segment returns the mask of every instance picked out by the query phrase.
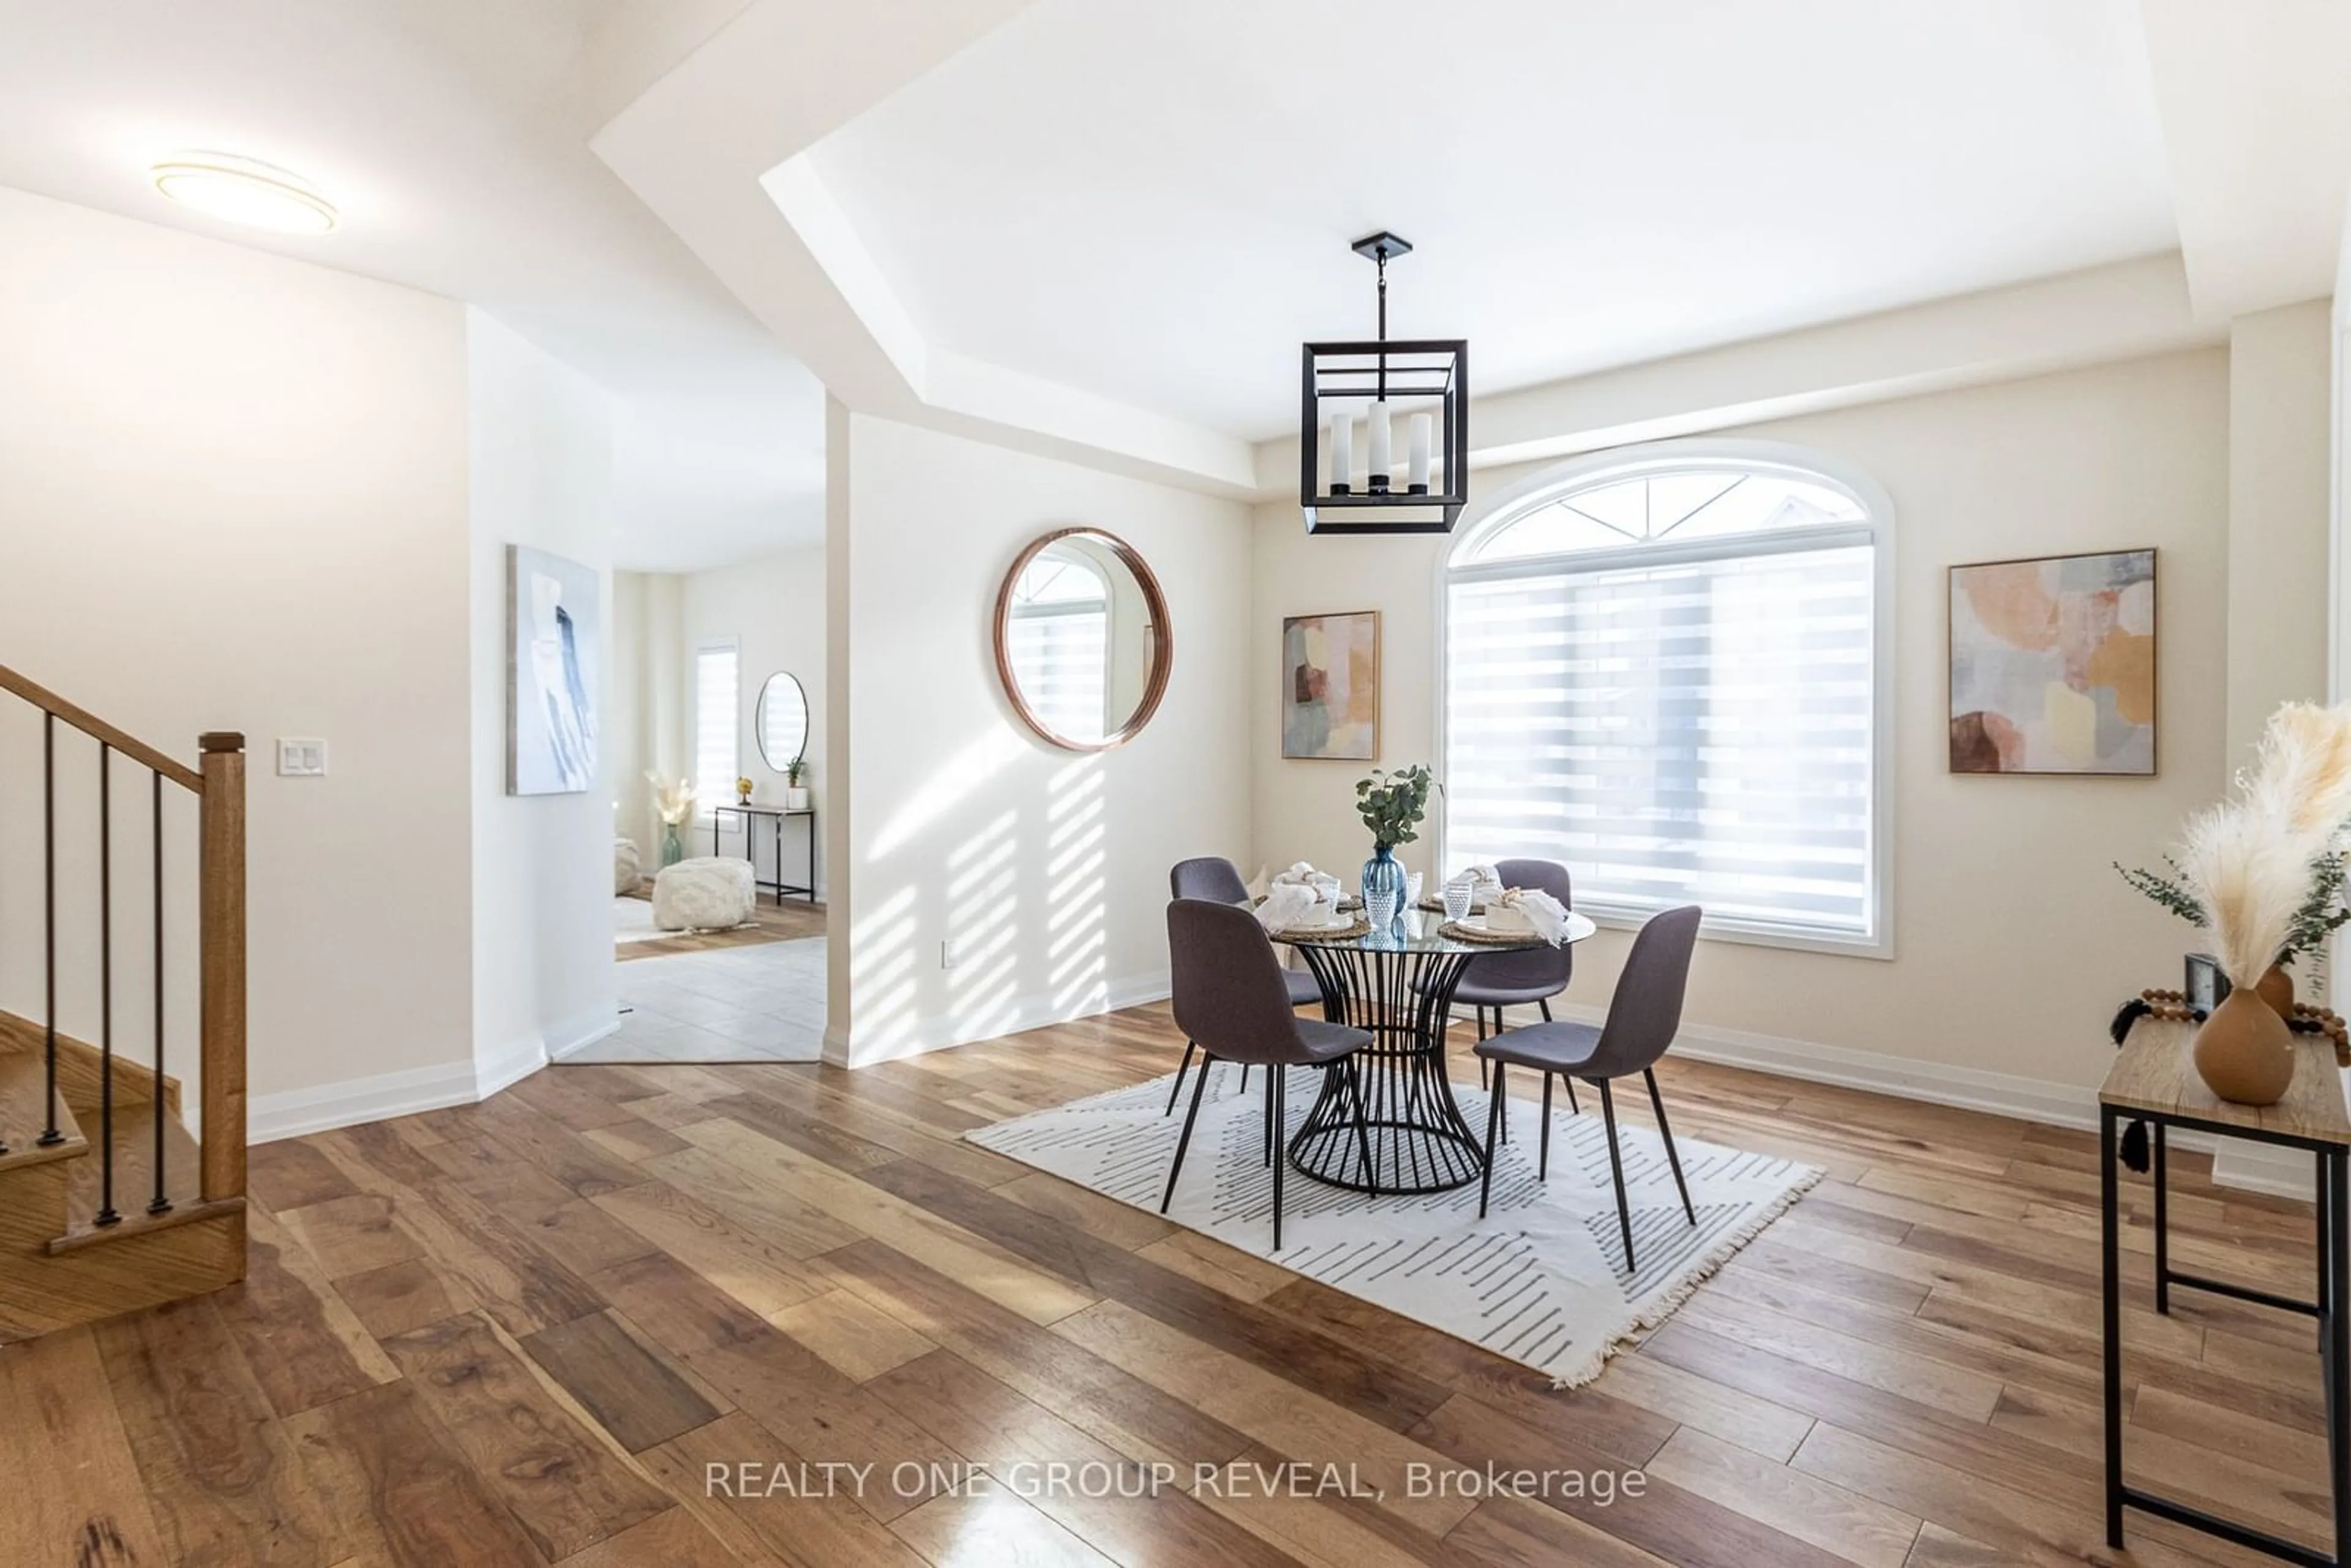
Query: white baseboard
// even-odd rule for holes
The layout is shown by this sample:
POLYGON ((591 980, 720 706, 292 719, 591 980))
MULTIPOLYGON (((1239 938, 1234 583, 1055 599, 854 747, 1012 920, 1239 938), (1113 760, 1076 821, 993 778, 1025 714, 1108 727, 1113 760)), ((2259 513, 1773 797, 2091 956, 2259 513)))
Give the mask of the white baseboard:
MULTIPOLYGON (((2097 1126, 2097 1091, 2017 1075, 1916 1060, 1685 1021, 1672 1047, 1677 1055, 1804 1081, 1868 1091, 1896 1097, 2000 1114, 2046 1124, 2092 1130, 2097 1126)), ((1556 1016, 1597 1024, 1605 1020, 1604 1009, 1555 1002, 1556 1016)))
MULTIPOLYGON (((544 1036, 543 1062, 559 1061, 619 1030, 622 1019, 615 1003, 593 1009, 567 1023, 549 1030, 544 1036)), ((493 1085, 486 1082, 481 1091, 484 1098, 536 1069, 528 1067, 493 1085)))
POLYGON ((475 1064, 470 1059, 315 1087, 254 1097, 247 1107, 248 1143, 257 1144, 429 1110, 477 1103, 475 1064))
MULTIPOLYGON (((2095 1131, 2099 1121, 2095 1089, 1694 1023, 1683 1024, 1672 1050, 1686 1058, 1926 1103, 1989 1113, 2048 1125, 2095 1131)), ((2309 1155, 2297 1151, 2185 1132, 2172 1134, 2171 1146, 2214 1154, 2214 1184, 2307 1201, 2314 1186, 2309 1155)), ((1555 1016, 1597 1024, 1605 1019, 1603 1008, 1555 1002, 1555 1016)))
POLYGON ((2313 1155, 2305 1151, 2226 1138, 2216 1139, 2212 1172, 2213 1184, 2288 1198, 2312 1201, 2315 1179, 2313 1155))
POLYGON ((1016 998, 1008 1011, 992 1008, 980 1017, 934 1016, 892 1030, 890 1040, 857 1047, 838 1023, 829 1025, 825 1040, 825 1060, 837 1065, 862 1067, 906 1059, 965 1044, 1143 1005, 1165 998, 1170 993, 1169 974, 1164 970, 1109 981, 1100 1000, 1072 1011, 1048 994, 1016 998))
POLYGON ((437 1109, 477 1103, 545 1066, 617 1030, 619 1017, 609 1008, 600 1008, 517 1040, 486 1056, 256 1097, 248 1103, 248 1143, 258 1144, 437 1109))

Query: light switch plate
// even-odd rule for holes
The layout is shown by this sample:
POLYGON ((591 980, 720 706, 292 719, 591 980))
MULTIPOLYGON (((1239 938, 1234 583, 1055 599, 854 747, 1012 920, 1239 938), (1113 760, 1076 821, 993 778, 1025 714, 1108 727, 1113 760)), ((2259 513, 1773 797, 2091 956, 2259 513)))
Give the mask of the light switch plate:
POLYGON ((958 966, 961 956, 958 943, 951 938, 941 943, 941 968, 946 969, 953 969, 958 966))
POLYGON ((328 772, 328 746, 325 739, 314 737, 279 737, 277 744, 277 774, 282 777, 325 777, 328 772))

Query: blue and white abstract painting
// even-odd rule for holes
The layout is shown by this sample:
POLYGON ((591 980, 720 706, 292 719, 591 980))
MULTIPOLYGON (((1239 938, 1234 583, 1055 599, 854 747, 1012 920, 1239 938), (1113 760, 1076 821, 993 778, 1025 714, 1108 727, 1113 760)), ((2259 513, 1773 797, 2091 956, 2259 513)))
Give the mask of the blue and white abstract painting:
POLYGON ((510 546, 509 550, 509 685, 508 793, 517 795, 581 792, 593 789, 597 779, 597 674, 601 660, 601 582, 595 569, 528 547, 510 546))

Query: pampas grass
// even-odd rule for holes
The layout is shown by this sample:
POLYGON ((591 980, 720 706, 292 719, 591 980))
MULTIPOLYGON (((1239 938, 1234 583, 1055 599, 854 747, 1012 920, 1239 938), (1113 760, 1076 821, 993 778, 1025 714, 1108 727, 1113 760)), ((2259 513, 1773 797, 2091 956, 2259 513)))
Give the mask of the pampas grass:
POLYGON ((2351 813, 2351 706, 2329 708, 2308 703, 2287 703, 2273 714, 2260 745, 2252 768, 2238 779, 2248 805, 2287 832, 2302 841, 2308 860, 2326 849, 2351 813))
POLYGON ((2223 970, 2234 985, 2252 986, 2291 944, 2303 906, 2313 894, 2314 863, 2333 849, 2351 811, 2351 705, 2332 709, 2309 704, 2286 704, 2273 716, 2252 768, 2238 777, 2239 798, 2209 810, 2189 821, 2177 859, 2184 887, 2202 907, 2223 970))
POLYGON ((2241 800, 2207 810, 2189 822, 2178 857, 2185 880, 2202 904, 2221 967, 2233 985, 2249 986, 2256 983, 2285 944, 2310 883, 2310 866, 2295 836, 2279 832, 2276 820, 2241 800))

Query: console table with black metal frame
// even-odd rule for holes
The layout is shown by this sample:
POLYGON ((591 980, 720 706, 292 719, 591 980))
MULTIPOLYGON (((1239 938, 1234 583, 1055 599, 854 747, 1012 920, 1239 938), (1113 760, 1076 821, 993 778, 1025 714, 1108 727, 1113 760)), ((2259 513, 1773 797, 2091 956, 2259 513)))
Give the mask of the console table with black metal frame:
POLYGON ((2273 1107, 2253 1107, 2220 1101, 2201 1082, 2189 1059, 2194 1025, 2141 1018, 2126 1039, 2100 1092, 2101 1182, 2106 1536, 2110 1547, 2124 1547, 2124 1511, 2130 1507, 2289 1562, 2322 1568, 2351 1564, 2351 1119, 2331 1043, 2296 1036, 2294 1077, 2284 1098, 2273 1107), (2148 1124, 2153 1186, 2156 1309, 2168 1314, 2172 1288, 2190 1289, 2311 1316, 2317 1320, 2321 1376, 2324 1386, 2334 1549, 2331 1554, 2127 1484, 2124 1478, 2118 1141, 2121 1125, 2135 1121, 2148 1124), (2173 1126, 2308 1151, 2315 1156, 2316 1301, 2305 1301, 2170 1267, 2168 1233, 2167 1131, 2173 1126))
POLYGON ((790 809, 762 804, 728 803, 716 806, 712 811, 714 856, 719 854, 722 818, 730 814, 744 819, 745 858, 753 865, 755 889, 770 893, 778 907, 787 894, 802 896, 811 903, 815 902, 816 845, 813 808, 790 809), (783 879, 783 836, 785 821, 796 818, 805 821, 809 884, 787 883, 783 879), (759 877, 756 852, 756 835, 752 823, 762 819, 771 823, 776 873, 772 881, 759 877))

